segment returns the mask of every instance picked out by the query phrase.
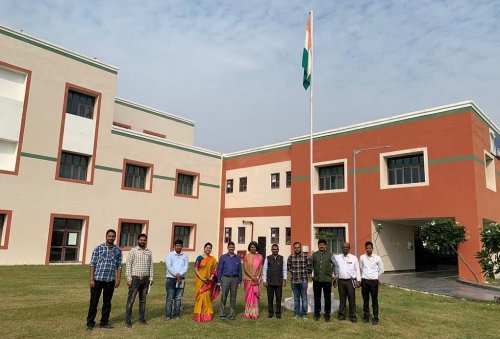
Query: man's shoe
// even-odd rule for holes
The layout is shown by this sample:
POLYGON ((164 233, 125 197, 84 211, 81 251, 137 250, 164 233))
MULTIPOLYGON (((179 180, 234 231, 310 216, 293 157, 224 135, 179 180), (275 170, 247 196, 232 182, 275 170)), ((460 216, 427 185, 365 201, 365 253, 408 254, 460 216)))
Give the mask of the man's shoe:
POLYGON ((229 317, 229 321, 230 320, 234 321, 235 319, 235 317, 229 317))
POLYGON ((223 322, 224 320, 225 322, 226 318, 225 316, 221 316, 220 318, 223 322))
POLYGON ((301 317, 297 315, 296 315, 292 318, 296 319, 300 319, 301 317))
POLYGON ((378 318, 374 318, 372 321, 373 326, 374 325, 377 325, 379 323, 379 319, 378 318))
POLYGON ((87 325, 86 328, 87 331, 92 331, 93 330, 93 326, 91 326, 87 325))
POLYGON ((314 315, 314 320, 317 321, 320 319, 320 315, 314 315))
POLYGON ((279 314, 277 314, 276 317, 277 319, 281 319, 281 315, 279 314))
POLYGON ((339 316, 338 319, 340 321, 344 321, 347 319, 343 316, 339 316))
POLYGON ((130 322, 126 322, 125 324, 127 328, 132 328, 132 324, 130 322))
POLYGON ((148 325, 148 322, 146 320, 142 320, 141 319, 140 324, 144 325, 148 325))
POLYGON ((352 318, 349 320, 353 323, 357 323, 357 318, 352 318))
POLYGON ((273 318, 274 314, 268 314, 268 318, 273 318))
POLYGON ((363 323, 369 323, 369 318, 363 318, 363 323))
POLYGON ((167 316, 166 319, 166 321, 170 321, 171 319, 172 318, 167 316))
POLYGON ((325 316, 325 322, 331 322, 331 320, 330 316, 325 316))
POLYGON ((108 324, 102 324, 98 327, 106 329, 113 329, 114 327, 112 325, 108 324))

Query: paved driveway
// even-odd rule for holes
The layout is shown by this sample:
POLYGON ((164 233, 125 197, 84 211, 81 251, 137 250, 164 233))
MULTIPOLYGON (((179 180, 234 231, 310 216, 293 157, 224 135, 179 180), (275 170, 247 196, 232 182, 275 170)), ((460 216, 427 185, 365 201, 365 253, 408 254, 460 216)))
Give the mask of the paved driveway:
POLYGON ((456 281, 458 275, 456 270, 439 270, 441 271, 421 272, 416 272, 394 273, 389 272, 382 275, 380 279, 382 283, 412 290, 433 293, 431 294, 443 295, 462 299, 486 301, 495 301, 494 296, 500 296, 500 289, 493 290, 469 285, 456 281))

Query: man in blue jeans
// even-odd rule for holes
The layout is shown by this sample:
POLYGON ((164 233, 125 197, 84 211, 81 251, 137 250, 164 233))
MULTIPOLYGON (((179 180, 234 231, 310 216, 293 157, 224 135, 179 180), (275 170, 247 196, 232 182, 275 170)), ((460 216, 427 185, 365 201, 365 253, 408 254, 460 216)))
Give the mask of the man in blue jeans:
POLYGON ((179 239, 177 239, 174 244, 174 251, 168 253, 166 257, 167 278, 166 283, 166 293, 167 291, 165 313, 167 321, 171 319, 177 319, 180 317, 181 299, 184 291, 185 283, 185 274, 187 273, 188 265, 188 258, 186 254, 182 253, 183 241, 179 239), (172 311, 172 305, 173 307, 173 314, 172 311))
POLYGON ((295 242, 293 245, 294 253, 288 257, 287 264, 287 269, 291 274, 291 286, 294 297, 294 318, 298 319, 301 318, 307 319, 308 304, 307 299, 307 285, 312 272, 312 263, 306 253, 302 253, 302 246, 300 242, 295 242))

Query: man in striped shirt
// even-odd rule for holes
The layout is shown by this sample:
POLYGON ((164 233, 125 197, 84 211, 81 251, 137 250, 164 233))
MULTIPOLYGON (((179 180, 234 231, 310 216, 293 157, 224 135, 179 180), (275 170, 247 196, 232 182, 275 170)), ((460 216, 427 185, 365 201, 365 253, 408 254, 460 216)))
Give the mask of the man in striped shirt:
POLYGON ((128 328, 132 327, 131 321, 133 305, 137 294, 139 294, 139 322, 144 325, 148 324, 145 318, 146 296, 148 292, 149 286, 153 284, 153 263, 152 252, 146 247, 147 243, 147 234, 139 234, 138 239, 137 246, 130 251, 127 258, 126 267, 127 284, 129 288, 128 297, 126 307, 126 312, 125 323, 128 328))
POLYGON ((361 277, 361 289, 363 300, 363 319, 364 323, 368 323, 370 314, 369 309, 369 301, 370 295, 372 300, 373 318, 372 322, 375 326, 379 322, 378 313, 379 309, 378 304, 378 297, 379 277, 384 271, 384 267, 380 256, 373 253, 373 243, 370 241, 366 241, 365 246, 366 254, 361 255, 360 259, 361 277))

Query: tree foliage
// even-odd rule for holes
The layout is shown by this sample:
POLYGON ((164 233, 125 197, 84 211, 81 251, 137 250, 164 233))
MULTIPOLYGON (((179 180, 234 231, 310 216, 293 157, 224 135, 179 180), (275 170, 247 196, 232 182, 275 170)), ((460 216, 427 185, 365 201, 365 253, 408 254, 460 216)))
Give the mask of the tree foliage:
POLYGON ((440 248, 446 247, 450 247, 454 249, 461 243, 465 242, 467 240, 465 227, 456 223, 453 219, 445 218, 434 219, 422 226, 421 229, 420 236, 424 247, 432 252, 436 252, 440 250, 440 248))
POLYGON ((489 278, 494 278, 496 274, 500 274, 500 223, 492 223, 488 226, 483 228, 481 235, 482 246, 482 250, 476 254, 476 258, 477 258, 480 265, 485 276, 489 278))

